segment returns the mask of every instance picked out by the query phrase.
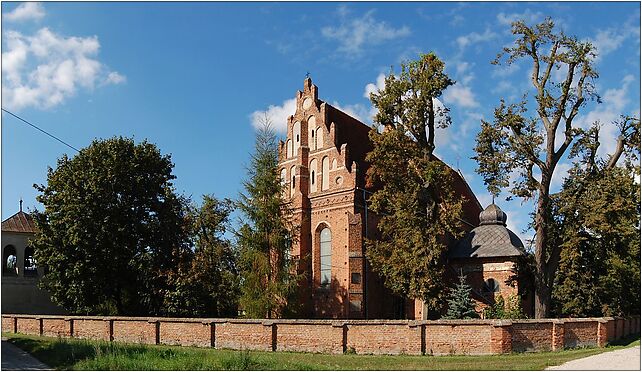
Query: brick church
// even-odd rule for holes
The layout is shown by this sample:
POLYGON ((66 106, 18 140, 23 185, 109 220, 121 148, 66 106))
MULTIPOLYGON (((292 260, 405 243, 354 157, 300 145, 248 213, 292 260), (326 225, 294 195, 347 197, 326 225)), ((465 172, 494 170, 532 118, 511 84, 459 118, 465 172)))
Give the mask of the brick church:
MULTIPOLYGON (((374 191, 366 188, 365 178, 367 167, 365 158, 371 147, 368 135, 370 127, 318 98, 318 89, 309 78, 305 78, 303 90, 296 93, 296 112, 287 119, 287 138, 279 144, 279 169, 282 181, 287 186, 285 198, 290 204, 299 231, 293 245, 293 255, 300 258, 299 271, 306 273, 307 283, 302 287, 303 316, 313 318, 390 319, 425 319, 424 305, 420 300, 400 298, 385 288, 382 279, 369 268, 365 255, 365 237, 374 238, 378 220, 376 215, 367 207, 369 195, 374 191)), ((459 172, 454 172, 455 191, 465 199, 462 219, 469 235, 457 242, 453 242, 449 254, 449 272, 453 278, 460 272, 465 272, 473 290, 473 296, 480 309, 493 301, 497 294, 505 296, 517 293, 517 286, 504 283, 511 273, 516 258, 523 254, 523 244, 506 226, 506 215, 493 203, 485 211, 459 172)))

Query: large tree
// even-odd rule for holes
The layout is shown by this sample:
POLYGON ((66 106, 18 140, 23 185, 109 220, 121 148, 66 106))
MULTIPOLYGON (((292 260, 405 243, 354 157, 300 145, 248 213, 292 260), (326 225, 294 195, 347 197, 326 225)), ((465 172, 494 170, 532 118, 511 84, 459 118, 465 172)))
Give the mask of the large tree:
POLYGON ((227 238, 225 234, 229 226, 229 218, 233 208, 233 202, 227 199, 220 200, 210 195, 204 195, 201 206, 189 205, 186 220, 186 226, 193 252, 185 256, 185 260, 179 271, 171 277, 172 289, 167 296, 166 311, 168 315, 211 317, 236 317, 238 309, 238 300, 240 293, 240 285, 237 265, 238 253, 227 238))
POLYGON ((248 167, 248 178, 244 183, 245 193, 241 194, 237 204, 245 219, 237 233, 240 252, 239 265, 242 279, 240 304, 250 318, 278 318, 291 315, 296 311, 297 303, 295 299, 300 278, 295 273, 295 262, 290 253, 293 238, 296 234, 288 204, 283 202, 283 185, 278 172, 278 150, 276 136, 267 119, 256 134, 255 149, 248 167))
POLYGON ((162 155, 156 146, 147 142, 135 144, 133 139, 119 137, 106 140, 96 140, 73 157, 64 156, 58 160, 56 169, 48 168, 47 185, 33 185, 41 193, 36 199, 44 205, 44 210, 33 212, 38 231, 32 242, 38 264, 46 267, 47 273, 40 285, 51 294, 53 300, 73 313, 90 314, 146 315, 162 313, 164 294, 168 287, 167 276, 176 269, 185 250, 184 210, 181 198, 175 194, 172 181, 175 177, 172 173, 173 164, 169 155, 162 155))
POLYGON ((450 125, 446 110, 437 99, 447 87, 455 83, 444 73, 444 64, 434 53, 421 55, 418 60, 402 64, 400 76, 395 76, 392 72, 386 77, 384 89, 370 95, 371 101, 378 111, 374 121, 379 125, 369 133, 374 149, 366 156, 370 166, 368 170, 368 185, 376 189, 370 200, 370 207, 381 216, 378 226, 381 238, 367 242, 367 257, 374 270, 382 276, 386 286, 399 295, 424 300, 432 316, 443 309, 445 289, 444 280, 444 258, 447 247, 447 238, 458 234, 462 201, 455 196, 452 186, 452 170, 434 156, 436 128, 450 125))
POLYGON ((579 317, 628 315, 640 313, 640 286, 630 284, 640 281, 640 187, 634 178, 635 173, 639 178, 640 122, 636 118, 622 117, 616 124, 622 134, 617 143, 615 152, 607 157, 599 156, 599 124, 580 132, 580 139, 574 144, 571 153, 576 159, 560 192, 555 194, 552 199, 555 232, 554 243, 561 246, 560 266, 555 278, 553 293, 553 310, 556 316, 575 316, 579 317), (625 154, 624 164, 617 166, 620 154, 625 154))
POLYGON ((512 23, 512 32, 516 37, 513 45, 503 49, 494 62, 498 64, 502 61, 509 65, 524 58, 533 65, 531 77, 532 99, 526 93, 523 99, 516 103, 507 103, 503 100, 495 110, 493 122, 482 121, 482 128, 477 137, 476 156, 479 171, 492 194, 498 195, 500 190, 511 185, 511 194, 526 199, 534 199, 536 207, 534 214, 535 244, 535 317, 540 318, 548 316, 550 310, 551 290, 560 258, 561 247, 553 243, 552 228, 551 183, 556 168, 579 133, 575 119, 589 100, 599 99, 594 87, 594 81, 598 76, 593 65, 595 50, 591 44, 554 30, 554 24, 550 19, 531 27, 520 21, 512 23), (514 171, 516 176, 511 182, 511 175, 514 171))

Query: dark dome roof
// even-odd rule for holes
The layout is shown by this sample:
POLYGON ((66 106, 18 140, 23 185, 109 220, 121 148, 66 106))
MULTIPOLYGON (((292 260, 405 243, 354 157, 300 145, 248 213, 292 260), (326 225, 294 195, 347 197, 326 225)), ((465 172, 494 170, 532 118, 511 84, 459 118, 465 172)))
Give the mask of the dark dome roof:
POLYGON ((507 218, 506 214, 495 204, 491 204, 479 214, 480 225, 495 225, 500 224, 506 227, 506 222, 507 218))
POLYGON ((507 216, 497 205, 491 204, 485 210, 480 213, 480 225, 471 231, 463 238, 457 242, 449 252, 451 258, 492 257, 502 257, 519 256, 524 254, 524 247, 519 237, 506 227, 507 216))

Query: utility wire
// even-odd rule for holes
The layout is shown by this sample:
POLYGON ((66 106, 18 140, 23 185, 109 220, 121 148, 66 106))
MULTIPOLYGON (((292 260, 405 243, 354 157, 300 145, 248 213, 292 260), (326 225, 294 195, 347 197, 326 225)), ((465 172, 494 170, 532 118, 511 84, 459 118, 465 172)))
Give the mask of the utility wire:
POLYGON ((79 152, 79 150, 61 139, 50 133, 44 130, 24 119, 3 108, 1 108, 2 111, 7 113, 23 122, 32 127, 36 129, 54 139, 61 143, 78 152, 79 152))

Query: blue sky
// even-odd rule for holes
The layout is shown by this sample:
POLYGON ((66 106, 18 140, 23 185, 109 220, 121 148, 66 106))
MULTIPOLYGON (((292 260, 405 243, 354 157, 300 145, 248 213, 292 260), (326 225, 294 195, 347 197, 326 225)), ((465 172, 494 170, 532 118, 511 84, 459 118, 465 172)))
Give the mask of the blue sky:
MULTIPOLYGON (((581 126, 599 119, 605 124, 602 139, 604 154, 613 149, 615 138, 610 122, 621 114, 640 115, 640 2, 454 3, 128 3, 116 2, 2 3, 2 107, 23 117, 80 149, 95 139, 121 135, 156 143, 163 153, 170 153, 175 164, 176 190, 197 200, 205 193, 234 198, 238 195, 252 148, 256 114, 266 110, 281 129, 288 114, 293 114, 293 98, 308 71, 319 90, 320 98, 371 124, 372 109, 366 93, 382 86, 383 74, 419 53, 433 51, 445 61, 447 73, 457 82, 440 99, 451 111, 453 126, 437 134, 437 153, 449 164, 460 169, 484 206, 491 200, 475 170, 473 146, 481 118, 489 119, 500 98, 516 99, 529 88, 530 65, 521 62, 510 68, 493 66, 489 63, 511 39, 510 22, 521 18, 532 24, 550 15, 562 31, 594 43, 599 52, 597 89, 604 103, 588 105, 577 119, 581 126)), ((16 213, 21 196, 26 209, 40 208, 32 184, 46 182, 46 171, 63 154, 73 155, 73 151, 3 113, 2 118, 2 219, 16 213)), ((531 203, 498 200, 498 204, 508 213, 510 227, 525 238, 531 203)), ((563 160, 553 186, 558 188, 569 162, 563 160)))

